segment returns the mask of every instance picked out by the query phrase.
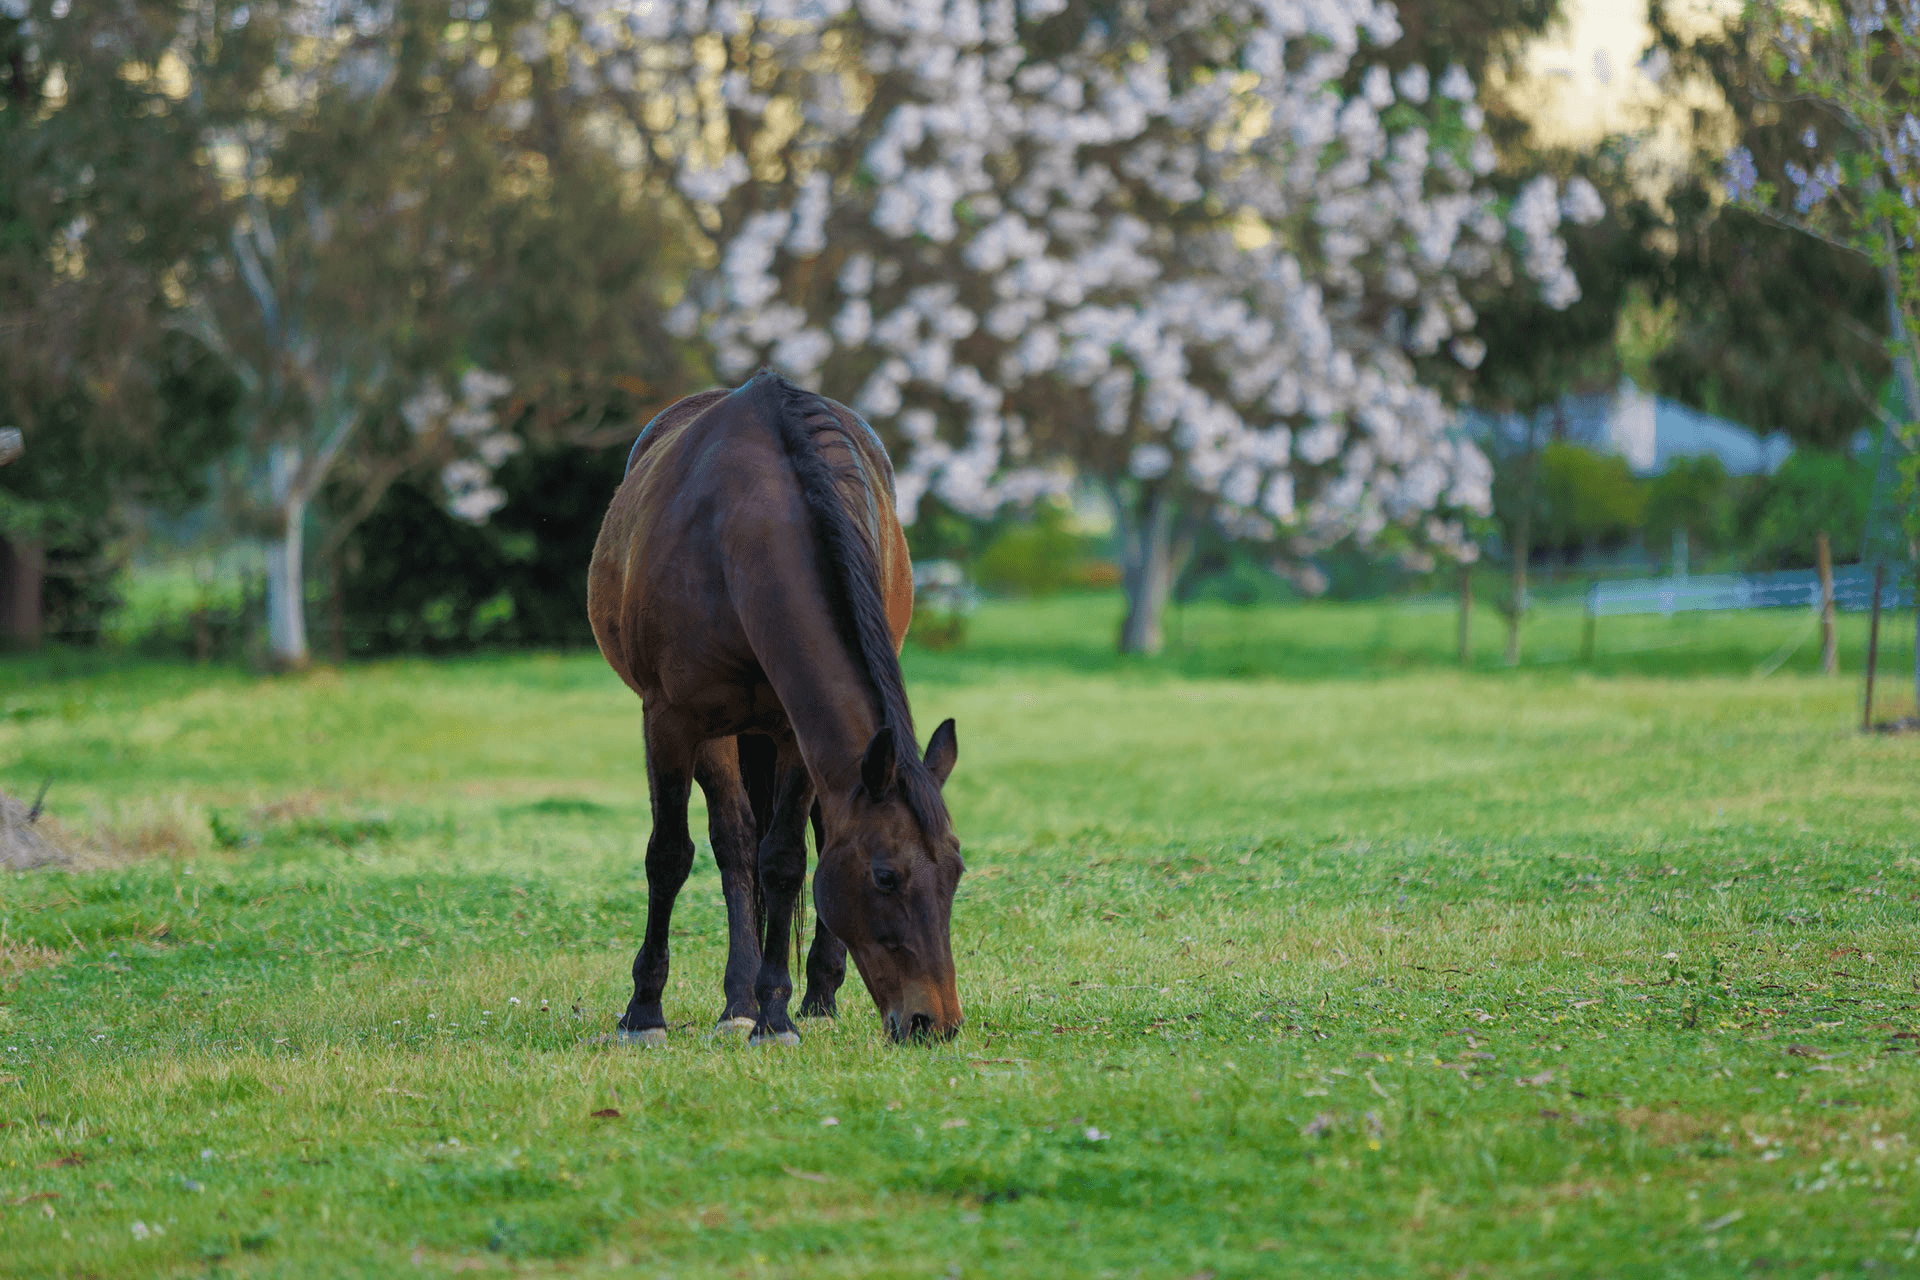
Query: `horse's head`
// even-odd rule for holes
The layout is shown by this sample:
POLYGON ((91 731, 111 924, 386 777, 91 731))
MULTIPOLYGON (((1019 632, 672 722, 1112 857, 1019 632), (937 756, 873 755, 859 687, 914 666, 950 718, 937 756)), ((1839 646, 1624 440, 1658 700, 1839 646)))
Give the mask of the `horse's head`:
POLYGON ((847 947, 894 1040, 948 1038, 958 1029, 962 1016, 950 939, 950 914, 956 887, 964 866, 938 794, 958 758, 953 720, 947 720, 932 734, 923 763, 932 780, 901 778, 892 729, 882 727, 863 754, 861 780, 836 831, 829 832, 814 879, 815 904, 821 920, 847 947), (914 809, 938 806, 938 822, 923 822, 914 809), (912 785, 923 789, 917 807, 904 792, 912 785))

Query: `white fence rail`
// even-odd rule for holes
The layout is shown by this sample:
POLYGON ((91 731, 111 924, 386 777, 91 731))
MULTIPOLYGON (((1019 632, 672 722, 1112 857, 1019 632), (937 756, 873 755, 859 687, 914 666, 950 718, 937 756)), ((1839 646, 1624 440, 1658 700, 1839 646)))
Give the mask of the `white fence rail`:
MULTIPOLYGON (((1660 614, 1695 611, 1734 611, 1770 608, 1817 608, 1820 603, 1820 585, 1817 571, 1805 570, 1745 575, 1709 575, 1594 582, 1586 594, 1586 611, 1593 616, 1660 614)), ((1873 571, 1863 564, 1835 568, 1833 575, 1835 608, 1851 612, 1872 607, 1873 571)), ((1889 574, 1879 596, 1882 609, 1910 607, 1914 600, 1913 586, 1904 574, 1889 574)))

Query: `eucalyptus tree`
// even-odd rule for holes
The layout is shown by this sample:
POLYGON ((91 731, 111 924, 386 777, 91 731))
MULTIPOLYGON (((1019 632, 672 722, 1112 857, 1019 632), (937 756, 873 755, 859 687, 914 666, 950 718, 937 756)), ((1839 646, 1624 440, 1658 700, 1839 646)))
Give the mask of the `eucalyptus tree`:
POLYGON ((841 388, 895 440, 902 515, 931 493, 958 511, 982 514, 1081 478, 1107 491, 1119 516, 1128 604, 1121 647, 1148 652, 1160 645, 1160 615, 1184 551, 1203 522, 1297 552, 1398 526, 1431 545, 1460 546, 1463 514, 1486 509, 1488 467, 1422 369, 1483 356, 1462 282, 1514 270, 1562 307, 1579 295, 1555 229, 1563 213, 1598 214, 1590 186, 1533 185, 1523 200, 1503 201, 1483 182, 1494 161, 1471 77, 1461 69, 1380 60, 1400 32, 1392 6, 1368 1, 1092 5, 1061 0, 760 0, 567 0, 514 34, 522 55, 562 64, 571 91, 610 106, 609 146, 659 174, 711 245, 711 268, 693 277, 672 318, 733 379, 766 362, 805 382, 841 388))

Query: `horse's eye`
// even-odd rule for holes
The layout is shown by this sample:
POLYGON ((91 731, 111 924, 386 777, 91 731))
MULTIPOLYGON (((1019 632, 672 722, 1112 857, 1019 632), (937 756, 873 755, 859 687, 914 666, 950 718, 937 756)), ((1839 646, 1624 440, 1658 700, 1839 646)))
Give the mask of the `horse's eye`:
POLYGON ((874 868, 872 875, 875 885, 883 892, 892 893, 899 889, 901 882, 900 874, 890 867, 881 866, 874 868))

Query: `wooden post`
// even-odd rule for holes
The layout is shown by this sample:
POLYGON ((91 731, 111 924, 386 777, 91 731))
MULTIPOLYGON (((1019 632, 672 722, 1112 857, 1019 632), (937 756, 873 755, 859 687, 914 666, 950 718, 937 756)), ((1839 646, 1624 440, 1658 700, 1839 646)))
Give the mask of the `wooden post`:
POLYGON ((1581 661, 1586 664, 1591 664, 1595 654, 1597 619, 1596 607, 1598 582, 1590 582, 1585 598, 1585 610, 1581 656, 1581 661))
POLYGON ((1875 568, 1871 604, 1869 639, 1866 663, 1866 677, 1862 728, 1864 733, 1871 731, 1873 726, 1874 683, 1877 660, 1881 598, 1885 572, 1884 564, 1877 564, 1875 568))
POLYGON ((1837 655, 1834 622, 1834 592, 1829 535, 1824 530, 1817 534, 1817 560, 1820 588, 1820 618, 1822 633, 1822 674, 1831 676, 1837 673, 1837 655))
POLYGON ((1472 582, 1470 564, 1462 563, 1458 567, 1459 601, 1458 624, 1458 660, 1462 666, 1471 666, 1473 659, 1471 640, 1472 582))

